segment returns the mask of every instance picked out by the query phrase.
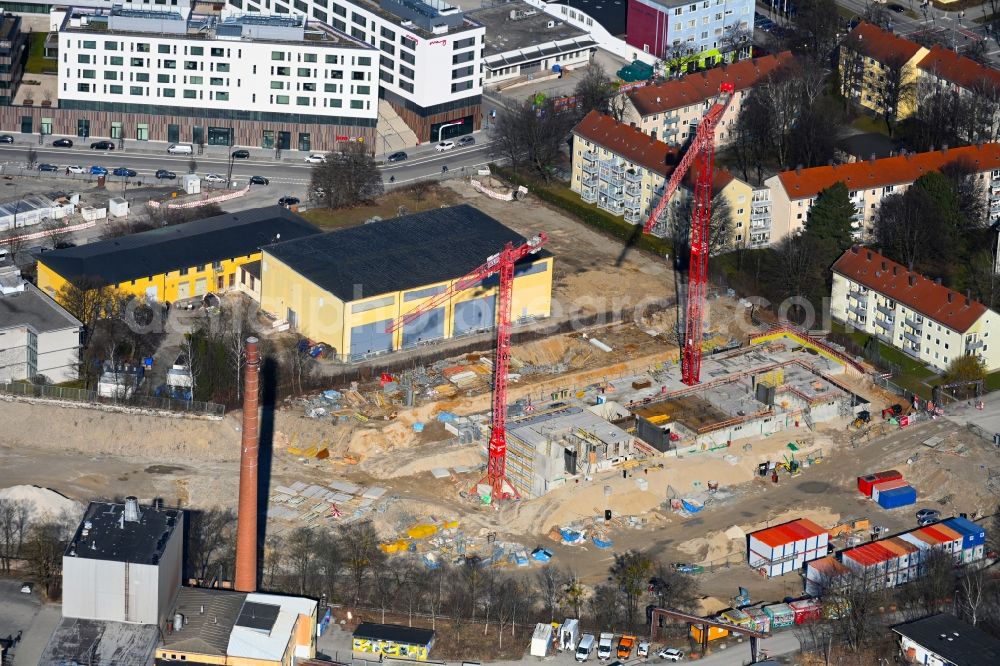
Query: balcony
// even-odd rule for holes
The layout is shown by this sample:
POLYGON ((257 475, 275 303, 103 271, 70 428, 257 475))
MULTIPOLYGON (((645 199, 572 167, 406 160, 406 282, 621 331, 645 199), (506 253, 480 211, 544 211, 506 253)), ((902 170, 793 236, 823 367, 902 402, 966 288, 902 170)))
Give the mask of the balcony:
POLYGON ((597 163, 592 161, 588 161, 585 159, 582 163, 582 171, 586 174, 596 174, 598 171, 598 167, 597 163))
POLYGON ((753 232, 754 231, 770 228, 770 220, 760 220, 758 221, 751 221, 750 228, 753 232))
POLYGON ((922 329, 923 323, 909 317, 904 317, 904 324, 911 329, 919 333, 922 329))
POLYGON ((626 195, 633 197, 639 197, 641 194, 641 186, 637 184, 626 184, 625 191, 626 195))
POLYGON ((592 151, 587 150, 582 153, 583 160, 586 162, 590 162, 597 163, 599 160, 599 156, 592 151))
POLYGON ((615 215, 623 215, 624 211, 624 207, 621 201, 617 201, 608 199, 599 202, 598 207, 607 211, 615 215))
POLYGON ((919 348, 919 343, 921 342, 921 338, 919 334, 915 334, 904 330, 903 335, 904 339, 908 341, 919 348))
POLYGON ((876 317, 874 321, 875 326, 882 329, 886 331, 891 331, 894 324, 893 320, 876 317))
POLYGON ((862 319, 866 318, 868 313, 866 307, 855 305, 851 305, 853 306, 848 306, 847 311, 854 314, 862 319))
POLYGON ((599 188, 598 188, 601 195, 620 201, 624 196, 623 188, 614 186, 602 181, 599 188))
POLYGON ((581 198, 584 202, 589 203, 595 203, 598 199, 598 194, 597 189, 593 187, 584 188, 581 193, 581 198))
POLYGON ((642 180, 642 175, 631 169, 625 172, 625 176, 626 182, 630 183, 641 184, 642 180))
POLYGON ((975 340, 970 342, 966 342, 965 347, 967 353, 971 353, 976 351, 982 348, 984 344, 982 340, 975 340))
POLYGON ((866 308, 868 301, 868 297, 867 293, 862 292, 858 291, 848 291, 848 298, 852 299, 858 303, 861 306, 866 308))
POLYGON ((625 221, 634 224, 640 224, 644 222, 640 213, 639 209, 634 209, 626 208, 624 215, 625 221))
POLYGON ((891 319, 894 318, 894 310, 891 308, 883 304, 876 304, 876 311, 882 314, 891 319))
POLYGON ((592 187, 597 185, 599 181, 598 177, 594 174, 584 175, 582 182, 583 186, 592 187))

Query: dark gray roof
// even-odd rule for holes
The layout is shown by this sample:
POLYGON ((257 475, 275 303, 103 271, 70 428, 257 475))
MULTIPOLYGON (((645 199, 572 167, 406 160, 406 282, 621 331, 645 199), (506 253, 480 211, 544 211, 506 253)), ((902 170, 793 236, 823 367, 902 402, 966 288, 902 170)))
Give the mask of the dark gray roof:
POLYGON ((276 205, 227 214, 99 242, 44 253, 39 261, 67 279, 86 276, 99 278, 106 284, 116 284, 126 281, 251 254, 258 251, 261 246, 274 242, 279 235, 282 241, 319 234, 320 230, 289 210, 276 205))
POLYGON ((1000 663, 1000 641, 990 636, 981 630, 963 622, 951 615, 939 614, 909 623, 899 625, 893 628, 895 632, 915 642, 956 666, 995 666, 1000 663))
POLYGON ((144 564, 157 564, 172 533, 182 519, 182 510, 143 506, 139 507, 140 519, 136 522, 122 520, 125 505, 116 503, 91 502, 73 538, 66 549, 66 555, 80 558, 144 564), (83 531, 89 532, 85 537, 83 531))
POLYGON ((163 647, 167 649, 211 655, 225 656, 233 627, 246 599, 246 593, 214 589, 206 589, 182 587, 179 591, 174 607, 174 615, 181 613, 185 619, 180 631, 175 630, 162 636, 163 647))
MULTIPOLYGON (((455 207, 436 209, 356 227, 329 232, 319 236, 276 244, 266 248, 266 253, 275 257, 312 282, 346 302, 454 279, 466 275, 502 249, 507 242, 522 243, 525 238, 493 218, 464 203, 455 207)), ((549 255, 544 250, 537 255, 525 258, 524 264, 549 255)))
POLYGON ((466 14, 486 27, 485 44, 485 55, 491 56, 496 54, 586 35, 585 31, 518 0, 513 2, 471 10, 466 14), (523 18, 516 20, 510 20, 511 12, 520 12, 523 18), (551 28, 547 27, 550 21, 556 24, 551 28), (523 12, 535 12, 525 17, 523 12))
POLYGON ((433 630, 390 624, 381 624, 364 622, 359 625, 352 635, 356 638, 362 638, 372 640, 380 640, 413 645, 428 645, 433 641, 435 634, 433 630))
POLYGON ((152 664, 159 635, 159 628, 155 625, 148 625, 69 618, 63 618, 53 632, 39 662, 39 666, 64 666, 68 664, 86 664, 94 666, 144 666, 152 664))
POLYGON ((0 295, 0 330, 11 326, 28 325, 38 333, 81 327, 81 322, 32 284, 27 283, 23 292, 4 295, 0 295))
POLYGON ((280 605, 268 604, 256 602, 245 602, 236 623, 237 626, 244 627, 270 633, 276 621, 281 608, 280 605))
POLYGON ((897 146, 887 137, 883 134, 874 132, 852 134, 839 140, 838 146, 846 152, 860 160, 868 160, 873 154, 877 160, 895 155, 898 150, 897 146))

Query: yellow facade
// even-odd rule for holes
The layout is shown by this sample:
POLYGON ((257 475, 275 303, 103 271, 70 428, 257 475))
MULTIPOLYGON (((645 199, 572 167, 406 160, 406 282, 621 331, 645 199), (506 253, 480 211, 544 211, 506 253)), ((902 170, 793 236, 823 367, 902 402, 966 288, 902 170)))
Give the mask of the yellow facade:
MULTIPOLYGON (((427 284, 408 290, 375 295, 346 302, 306 278, 265 250, 261 266, 261 309, 289 322, 297 332, 310 339, 331 346, 339 357, 350 356, 352 345, 352 329, 366 325, 381 327, 382 322, 393 321, 419 307, 439 292, 450 288, 453 281, 427 284), (427 296, 416 298, 412 296, 423 291, 429 291, 427 296)), ((551 300, 553 257, 538 258, 534 265, 543 267, 536 272, 515 277, 511 313, 512 320, 549 317, 551 313, 551 300)), ((454 334, 455 308, 461 303, 496 294, 496 286, 487 289, 477 288, 468 289, 454 296, 443 304, 443 339, 451 338, 454 334)), ((392 347, 395 351, 403 346, 403 332, 401 328, 393 334, 392 347)))
MULTIPOLYGON (((889 67, 872 57, 854 52, 846 46, 841 46, 839 61, 841 80, 854 79, 857 83, 857 87, 852 93, 852 98, 857 104, 877 114, 881 114, 879 90, 884 83, 889 67), (860 75, 854 76, 846 70, 850 67, 857 67, 861 70, 860 75)), ((899 102, 895 120, 902 120, 915 113, 917 96, 915 92, 920 74, 917 64, 930 52, 926 47, 920 47, 917 51, 902 67, 902 87, 912 93, 903 95, 899 102)))
POLYGON ((352 648, 354 652, 376 654, 419 661, 427 661, 429 653, 428 646, 399 643, 392 641, 375 641, 370 639, 354 637, 352 641, 352 648))
MULTIPOLYGON (((161 302, 173 302, 203 295, 210 292, 216 293, 237 288, 239 268, 243 265, 261 259, 261 252, 256 252, 249 255, 221 260, 208 264, 177 269, 164 274, 146 276, 114 285, 118 291, 141 298, 148 297, 161 302)), ((39 288, 56 300, 60 291, 68 280, 46 265, 43 257, 38 261, 37 279, 39 288)))

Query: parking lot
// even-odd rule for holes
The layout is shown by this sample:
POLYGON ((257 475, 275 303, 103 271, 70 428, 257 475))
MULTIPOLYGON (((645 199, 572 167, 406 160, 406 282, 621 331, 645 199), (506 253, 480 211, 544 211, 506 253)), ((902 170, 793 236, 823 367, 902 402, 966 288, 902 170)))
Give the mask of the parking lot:
POLYGON ((35 619, 43 605, 37 591, 30 594, 21 593, 21 581, 17 579, 10 580, 0 580, 0 639, 10 639, 18 643, 13 650, 15 654, 24 644, 23 638, 29 631, 35 619))

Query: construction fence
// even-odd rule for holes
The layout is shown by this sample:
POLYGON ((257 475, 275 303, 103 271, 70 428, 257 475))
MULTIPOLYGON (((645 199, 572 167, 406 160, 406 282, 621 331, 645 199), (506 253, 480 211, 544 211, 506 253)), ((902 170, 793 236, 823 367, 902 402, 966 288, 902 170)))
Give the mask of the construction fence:
POLYGON ((124 398, 108 398, 100 396, 97 392, 83 389, 16 382, 12 383, 0 383, 0 393, 14 396, 110 406, 126 409, 148 409, 216 418, 222 418, 225 413, 225 405, 208 402, 180 400, 163 397, 135 395, 124 398))

